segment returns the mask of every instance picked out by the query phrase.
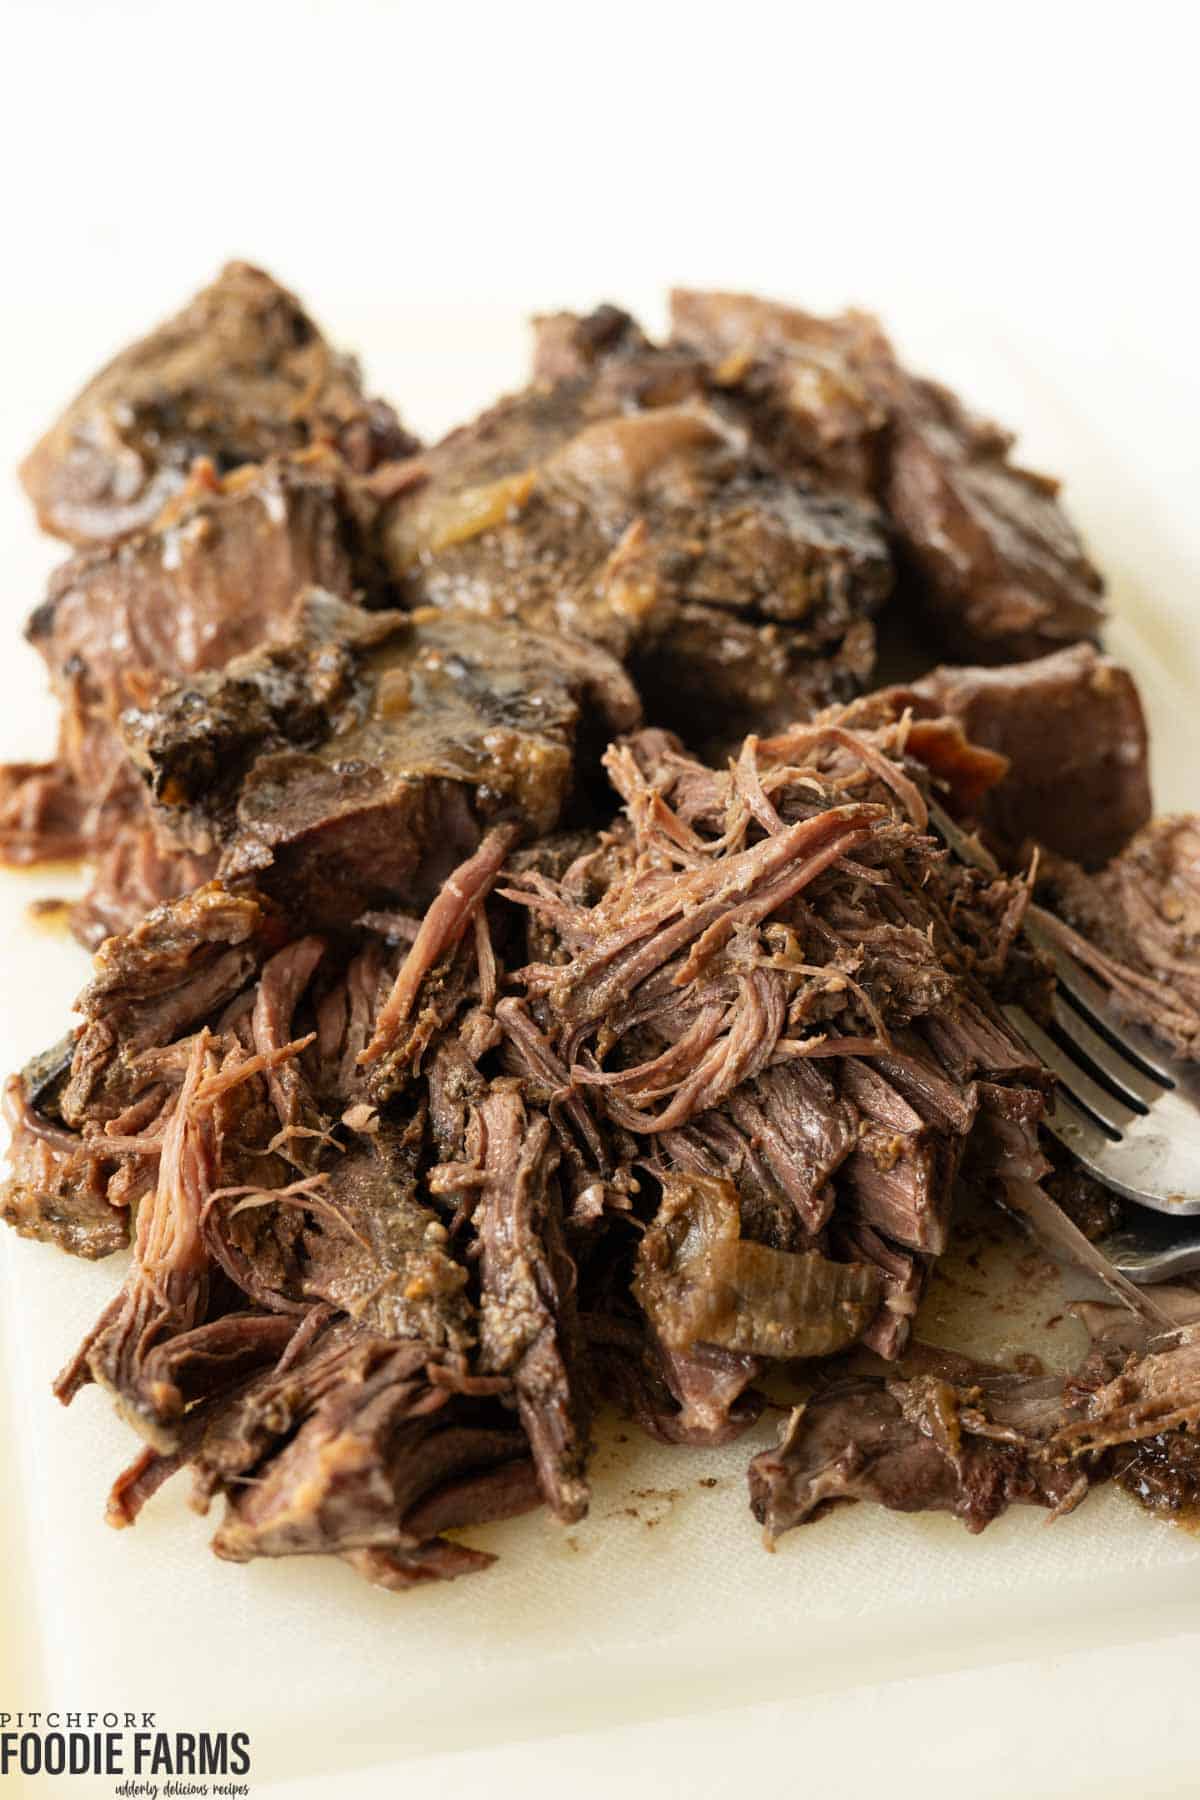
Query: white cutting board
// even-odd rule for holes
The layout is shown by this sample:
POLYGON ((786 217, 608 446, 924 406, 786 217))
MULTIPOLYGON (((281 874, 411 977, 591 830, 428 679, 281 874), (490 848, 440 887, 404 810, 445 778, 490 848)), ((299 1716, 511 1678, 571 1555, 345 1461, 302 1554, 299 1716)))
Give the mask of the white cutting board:
MULTIPOLYGON (((252 1731, 256 1783, 312 1775, 320 1792, 338 1793, 337 1773, 423 1751, 478 1748, 761 1701, 837 1692, 859 1684, 1149 1638, 1200 1619, 1200 1542, 1147 1518, 1112 1491, 1097 1494, 1077 1516, 1048 1531, 1039 1513, 1013 1513, 976 1540, 951 1521, 848 1508, 764 1551, 746 1505, 744 1465, 775 1424, 723 1452, 662 1451, 616 1423, 603 1432, 591 1518, 568 1532, 537 1516, 470 1534, 503 1557, 491 1572, 444 1588, 388 1597, 330 1561, 222 1565, 206 1549, 211 1525, 188 1512, 185 1482, 166 1488, 133 1531, 115 1534, 102 1521, 105 1488, 136 1446, 95 1389, 64 1411, 49 1397, 49 1382, 120 1279, 120 1261, 81 1263, 0 1233, 1 1426, 15 1448, 2 1498, 7 1642, 0 1642, 0 1701, 156 1711, 168 1729, 252 1731)), ((910 356, 1022 430, 1026 453, 1068 476, 1068 500, 1114 584, 1111 645, 1136 671, 1151 714, 1159 807, 1200 799, 1195 526, 1169 508, 1191 492, 1192 451, 1155 471, 1149 495, 1135 455, 1120 446, 1122 370, 1113 369, 1107 410, 1082 378, 1069 401, 1046 375, 1045 347, 1004 343, 990 320, 942 318, 923 310, 894 321, 910 356)), ((515 314, 363 311, 339 323, 419 429, 437 431, 521 376, 524 335, 515 314)), ((0 877, 0 1068, 7 1071, 62 1033, 87 960, 71 940, 30 924, 24 911, 34 895, 69 891, 72 877, 0 877)), ((30 757, 49 746, 53 718, 36 659, 16 636, 56 552, 37 539, 22 499, 6 487, 0 512, 0 755, 30 757)), ((92 314, 39 333, 25 318, 8 335, 28 351, 10 377, 0 450, 6 472, 73 383, 140 320, 92 314)), ((961 1268, 959 1287, 941 1286, 931 1300, 930 1334, 995 1353, 1036 1343, 1050 1357, 1069 1361, 1077 1345, 1071 1324, 1042 1329, 1059 1310, 1052 1281, 1035 1272, 1020 1310, 996 1312, 968 1291, 976 1277, 961 1268)))

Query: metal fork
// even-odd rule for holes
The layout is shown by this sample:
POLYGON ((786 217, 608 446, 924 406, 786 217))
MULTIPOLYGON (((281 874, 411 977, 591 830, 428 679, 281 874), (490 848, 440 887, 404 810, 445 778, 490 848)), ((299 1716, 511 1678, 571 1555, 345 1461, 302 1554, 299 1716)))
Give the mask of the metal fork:
MULTIPOLYGON (((1023 927, 1026 938, 1051 959, 1057 977, 1052 1035, 1019 1006, 1003 1007, 1010 1024, 1058 1079, 1046 1124, 1086 1170, 1111 1190, 1153 1212, 1130 1214, 1123 1226, 1098 1246, 1129 1279, 1145 1284, 1200 1268, 1200 1228, 1183 1226, 1182 1221, 1200 1213, 1200 1069, 1174 1059, 1147 1032, 1123 1018, 1107 990, 1047 932, 1032 907, 1023 927)), ((930 803, 930 821, 948 847, 964 861, 994 876, 1000 873, 997 863, 977 840, 964 833, 937 803, 930 803)))

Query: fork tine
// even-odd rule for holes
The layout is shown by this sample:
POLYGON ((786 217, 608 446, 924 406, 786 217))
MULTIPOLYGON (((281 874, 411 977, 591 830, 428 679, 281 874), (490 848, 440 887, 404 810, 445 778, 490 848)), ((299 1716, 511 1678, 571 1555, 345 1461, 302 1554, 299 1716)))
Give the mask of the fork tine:
POLYGON ((1189 1102, 1169 1093, 1146 1114, 1138 1115, 1127 1133, 1115 1141, 1105 1138, 1100 1127, 1077 1107, 1065 1088, 1059 1088, 1047 1125, 1083 1166, 1107 1186, 1147 1207, 1179 1219, 1200 1214, 1200 1157, 1197 1153, 1196 1115, 1189 1102))
MULTIPOLYGON (((1023 922, 1024 935, 1050 960, 1058 980, 1053 1002, 1055 1035, 1051 1035, 1017 1006, 1003 1008, 1010 1023, 1058 1080, 1045 1123, 1083 1166, 1107 1186, 1150 1209, 1178 1219, 1200 1215, 1200 1067, 1174 1057, 1142 1026, 1129 1022, 1115 996, 1063 947, 1056 918, 1031 904, 1023 922)), ((998 867, 984 846, 961 831, 936 802, 929 803, 930 822, 952 852, 966 862, 995 876, 998 867)))
POLYGON ((1026 918, 1024 930, 1031 942, 1051 959, 1057 978, 1077 1008, 1111 1032, 1132 1059, 1167 1086, 1175 1086, 1177 1075, 1170 1054, 1145 1032, 1122 1018, 1108 990, 1087 971, 1044 930, 1037 917, 1026 918))
MULTIPOLYGON (((1094 1037, 1095 1046, 1086 1052, 1095 1065, 1130 1094, 1150 1105, 1158 1092, 1145 1090, 1144 1076, 1158 1077, 1162 1085, 1173 1086, 1177 1077, 1168 1054, 1145 1033, 1122 1019, 1107 990, 1078 963, 1040 922, 1038 906, 1031 906, 1023 923, 1024 934, 1052 961, 1058 980, 1084 1018, 1089 1045, 1094 1037), (1101 1024, 1117 1039, 1125 1053, 1118 1070, 1115 1060, 1122 1054, 1091 1028, 1101 1024), (1138 1065, 1137 1071, 1127 1068, 1130 1062, 1138 1065), (1134 1085, 1140 1077, 1144 1085, 1134 1085)), ((928 803, 930 822, 943 841, 960 860, 993 876, 1000 874, 999 865, 978 839, 965 833, 936 800, 928 803)), ((1085 1036, 1070 1018, 1060 1021, 1065 1032, 1083 1045, 1085 1036)))
POLYGON ((1060 1088, 1056 1093, 1044 1121, 1046 1126, 1082 1164, 1100 1179, 1104 1181, 1104 1157, 1114 1149, 1113 1141, 1087 1113, 1074 1105, 1066 1091, 1060 1088))
POLYGON ((1100 1121, 1118 1134, 1127 1129, 1138 1115, 1115 1096, 1100 1085, 1046 1032, 1020 1007, 1006 1006, 1003 1010, 1014 1027, 1047 1066, 1059 1077, 1073 1099, 1100 1121))
POLYGON ((1100 1072, 1106 1080, 1118 1087, 1137 1110, 1148 1109, 1165 1093, 1163 1086, 1146 1075, 1141 1068, 1124 1057, 1110 1041, 1095 1031, 1086 1017, 1056 993, 1053 1005, 1054 1017, 1062 1033, 1100 1072))
MULTIPOLYGON (((1089 1021, 1105 1027, 1121 1045, 1127 1057, 1168 1087, 1176 1085, 1179 1072, 1168 1052, 1144 1031, 1123 1019, 1108 990, 1065 950, 1039 919, 1042 909, 1034 904, 1028 910, 1023 925, 1024 935, 1051 960, 1060 983, 1089 1021)), ((998 864, 978 839, 965 833, 936 800, 928 802, 930 822, 944 842, 961 861, 994 876, 1000 873, 998 864)), ((1096 1058, 1097 1066, 1107 1069, 1107 1065, 1096 1058)))

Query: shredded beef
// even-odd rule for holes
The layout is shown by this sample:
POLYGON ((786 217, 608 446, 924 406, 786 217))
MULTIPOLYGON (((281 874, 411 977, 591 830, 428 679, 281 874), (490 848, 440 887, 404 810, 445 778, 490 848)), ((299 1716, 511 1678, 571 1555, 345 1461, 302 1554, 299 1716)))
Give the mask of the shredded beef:
POLYGON ((1010 462, 1011 439, 902 367, 875 320, 857 312, 826 320, 734 294, 677 294, 670 342, 656 345, 617 307, 539 320, 532 384, 421 453, 283 289, 235 264, 181 314, 104 369, 29 456, 23 474, 45 526, 79 545, 29 623, 64 711, 57 760, 0 771, 0 857, 92 856, 94 882, 73 923, 96 953, 77 1030, 7 1083, 10 1170, 0 1213, 20 1233, 95 1259, 133 1241, 125 1278, 57 1380, 61 1400, 99 1385, 145 1442, 109 1492, 109 1522, 130 1526, 167 1480, 189 1470, 196 1510, 224 1501, 213 1549, 226 1559, 327 1553, 391 1592, 486 1569, 493 1554, 449 1536, 542 1506, 561 1523, 586 1514, 594 1410, 609 1400, 666 1445, 724 1445, 748 1429, 783 1384, 810 1396, 750 1467, 751 1506, 770 1538, 851 1499, 953 1514, 976 1532, 1014 1503, 1066 1514, 1111 1476, 1153 1509, 1181 1516, 1196 1505, 1200 1305, 1191 1289, 1137 1291, 1104 1256, 1112 1204, 1040 1130, 1053 1084, 1006 1009, 1052 1017, 1055 975, 1034 939, 1067 942, 1132 1016, 1185 1056, 1200 1053, 1200 911, 1194 819, 1149 824, 1145 728, 1133 682, 1095 649, 1100 585, 1048 482, 1010 462), (972 1192, 1106 1285, 1114 1305, 1084 1307, 1094 1346, 1070 1377, 1019 1375, 931 1349, 913 1335, 925 1288, 972 1192), (902 636, 980 661, 869 694, 880 612, 902 636), (963 866, 929 828, 933 800, 991 840, 1009 874, 963 866))
POLYGON ((468 1126, 467 1149, 479 1173, 475 1225, 481 1250, 481 1366, 487 1371, 511 1375, 547 1505, 563 1520, 579 1519, 587 1509, 588 1491, 583 1472, 586 1456, 587 1406, 578 1365, 579 1347, 573 1292, 574 1273, 562 1239, 555 1189, 558 1158, 549 1121, 543 1116, 530 1121, 516 1086, 502 1083, 481 1099, 468 1126))
POLYGON ((1053 857, 1043 860, 1039 890, 1050 910, 1039 921, 1098 977, 1127 1016, 1143 1025, 1183 1057, 1200 1057, 1200 824, 1193 815, 1160 819, 1148 826, 1099 873, 1090 876, 1064 859, 1053 857))

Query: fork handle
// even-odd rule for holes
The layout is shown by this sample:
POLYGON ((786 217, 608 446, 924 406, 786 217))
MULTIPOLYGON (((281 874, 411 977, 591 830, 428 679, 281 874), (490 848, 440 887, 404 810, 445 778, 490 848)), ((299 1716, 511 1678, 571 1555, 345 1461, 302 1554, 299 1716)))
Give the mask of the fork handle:
MULTIPOLYGON (((1158 1284, 1200 1270, 1200 1234, 1181 1238, 1178 1234, 1178 1224, 1164 1217, 1160 1232, 1157 1215, 1140 1210, 1135 1225, 1120 1228, 1099 1241, 1096 1246, 1128 1280, 1139 1286, 1158 1284)), ((1197 1294, 1197 1311, 1200 1312, 1200 1294, 1197 1294)))

